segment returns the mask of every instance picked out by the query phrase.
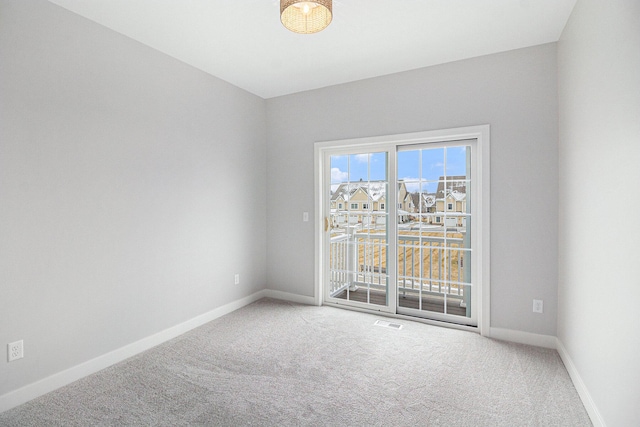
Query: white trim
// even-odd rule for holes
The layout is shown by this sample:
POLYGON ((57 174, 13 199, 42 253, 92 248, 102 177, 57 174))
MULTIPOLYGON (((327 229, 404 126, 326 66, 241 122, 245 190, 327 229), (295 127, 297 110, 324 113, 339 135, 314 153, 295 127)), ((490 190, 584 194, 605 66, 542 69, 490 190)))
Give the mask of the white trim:
POLYGON ((285 292, 276 290, 267 289, 263 291, 264 293, 264 297, 287 301, 301 304, 310 305, 316 305, 315 301, 315 297, 307 296, 285 292))
POLYGON ((557 338, 556 348, 575 387, 594 427, 604 427, 606 425, 595 404, 588 390, 561 340, 557 338))
MULTIPOLYGON (((323 305, 323 279, 325 272, 321 270, 324 263, 324 247, 326 243, 324 225, 326 214, 324 210, 325 198, 323 191, 322 174, 326 160, 323 156, 330 150, 334 152, 342 151, 347 152, 366 150, 404 145, 470 140, 476 139, 476 183, 481 192, 481 197, 475 200, 478 212, 476 229, 477 233, 474 240, 480 244, 482 259, 475 271, 480 279, 481 290, 476 308, 478 329, 481 335, 489 335, 490 331, 490 218, 490 125, 482 125, 402 134, 318 142, 314 143, 315 220, 315 275, 314 300, 316 305, 323 305)), ((389 212, 390 216, 395 212, 392 208, 389 212)))
POLYGON ((476 151, 477 159, 476 164, 478 171, 476 177, 476 183, 481 192, 481 197, 475 199, 478 205, 480 228, 479 230, 481 242, 482 260, 478 263, 481 270, 478 272, 481 279, 482 286, 480 300, 480 309, 478 317, 478 326, 481 335, 486 335, 490 330, 491 321, 490 320, 490 298, 491 292, 490 287, 491 283, 490 268, 491 263, 490 226, 491 222, 490 215, 490 205, 491 197, 490 190, 491 186, 490 177, 490 127, 488 125, 474 127, 476 133, 478 149, 476 151))
POLYGON ((515 330, 491 327, 489 337, 494 339, 540 347, 556 349, 556 338, 555 336, 539 334, 515 330))
POLYGON ((322 195, 323 182, 322 182, 324 163, 323 152, 318 144, 314 144, 314 210, 315 214, 314 231, 314 259, 316 260, 314 264, 314 305, 318 306, 322 306, 322 281, 323 274, 320 267, 324 264, 324 251, 323 249, 324 239, 320 237, 324 232, 325 221, 329 219, 325 216, 323 206, 325 202, 325 196, 322 195))
POLYGON ((250 295, 217 308, 172 327, 80 364, 0 396, 0 413, 8 410, 106 368, 170 340, 204 324, 223 316, 265 297, 268 292, 262 290, 250 295))
MULTIPOLYGON (((0 396, 0 413, 13 408, 129 358, 174 338, 263 298, 270 298, 310 305, 318 305, 317 296, 311 297, 275 290, 265 289, 212 310, 187 321, 98 357, 23 387, 0 396)), ((556 349, 563 362, 589 416, 595 427, 606 426, 588 390, 561 340, 553 336, 532 333, 500 328, 490 328, 490 338, 547 348, 556 349)), ((443 326, 441 322, 401 315, 378 312, 378 315, 443 326)), ((454 328, 474 332, 474 328, 461 325, 447 325, 454 328)), ((372 312, 352 307, 347 308, 357 311, 372 312)))
POLYGON ((329 141, 316 142, 315 145, 318 149, 339 148, 347 149, 354 148, 359 148, 363 145, 378 145, 382 146, 391 143, 397 143, 401 145, 412 144, 412 143, 419 144, 431 142, 437 142, 454 141, 478 138, 479 135, 488 135, 484 132, 489 132, 489 125, 473 126, 411 133, 360 138, 329 141))
MULTIPOLYGON (((387 244, 387 256, 389 260, 397 260, 398 223, 397 219, 400 213, 397 209, 390 208, 388 212, 388 216, 385 221, 385 225, 387 229, 387 243, 395 242, 392 244, 387 244)), ((398 200, 399 188, 397 178, 397 145, 393 150, 389 149, 387 159, 387 183, 388 189, 386 193, 390 200, 398 200)), ((397 314, 397 282, 394 282, 392 286, 390 282, 387 287, 388 299, 389 302, 394 301, 394 310, 393 314, 397 314)), ((387 262, 387 269, 388 278, 393 278, 397 277, 397 262, 387 262)), ((406 191, 406 186, 403 181, 400 187, 406 191)))

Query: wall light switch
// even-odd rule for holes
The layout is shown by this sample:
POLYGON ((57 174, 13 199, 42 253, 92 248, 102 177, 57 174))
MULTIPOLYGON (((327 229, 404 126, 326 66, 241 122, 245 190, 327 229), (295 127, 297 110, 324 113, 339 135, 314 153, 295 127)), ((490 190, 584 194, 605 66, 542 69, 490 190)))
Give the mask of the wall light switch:
POLYGON ((309 220, 309 213, 307 212, 303 212, 303 220, 304 222, 308 222, 309 220))

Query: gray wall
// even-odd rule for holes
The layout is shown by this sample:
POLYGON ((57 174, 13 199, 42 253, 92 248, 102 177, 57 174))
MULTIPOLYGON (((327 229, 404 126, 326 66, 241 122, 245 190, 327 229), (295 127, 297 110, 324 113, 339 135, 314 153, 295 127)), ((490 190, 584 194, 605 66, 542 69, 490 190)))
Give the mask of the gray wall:
POLYGON ((640 265, 638 243, 640 232, 640 200, 638 196, 640 181, 640 3, 636 0, 579 0, 559 42, 559 113, 560 121, 559 166, 560 170, 559 297, 558 337, 568 353, 607 426, 640 426, 640 311, 637 307, 640 297, 640 265))
POLYGON ((381 77, 268 100, 268 204, 267 275, 269 288, 312 297, 314 289, 314 242, 313 219, 309 223, 302 222, 302 211, 314 212, 313 143, 319 141, 381 135, 484 124, 491 124, 491 280, 492 326, 556 336, 557 276, 557 208, 558 202, 556 45, 549 44, 381 77), (545 314, 532 314, 533 298, 544 300, 545 314))
POLYGON ((312 297, 314 282, 313 220, 302 223, 302 211, 313 213, 313 142, 482 124, 491 124, 492 326, 553 336, 557 333, 604 419, 611 426, 640 424, 640 414, 635 398, 639 395, 640 313, 632 304, 640 300, 640 265, 634 243, 640 231, 636 218, 640 203, 635 191, 640 178, 640 29, 638 1, 579 1, 559 44, 544 45, 341 85, 265 101, 43 0, 0 2, 0 345, 24 338, 26 358, 14 363, 0 362, 0 395, 163 330, 266 287, 312 297), (545 314, 533 315, 530 306, 533 298, 545 300, 545 314), (241 273, 241 285, 233 286, 233 273, 241 273))
POLYGON ((266 285, 266 220, 264 211, 266 203, 266 124, 265 101, 43 0, 18 1, 0 0, 0 344, 4 352, 8 342, 24 339, 25 359, 10 363, 0 356, 0 395, 24 385, 113 350, 260 290, 266 285), (241 285, 233 286, 233 273, 241 273, 241 285))

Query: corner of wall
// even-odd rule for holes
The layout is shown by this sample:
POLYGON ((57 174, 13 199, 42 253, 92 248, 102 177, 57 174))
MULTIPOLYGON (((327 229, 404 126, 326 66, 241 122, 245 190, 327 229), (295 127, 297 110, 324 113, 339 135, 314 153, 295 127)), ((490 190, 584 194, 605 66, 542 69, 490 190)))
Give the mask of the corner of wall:
POLYGON ((507 329, 494 327, 491 326, 489 338, 540 347, 552 349, 556 349, 556 342, 557 338, 554 336, 507 329))
POLYGON ((241 308, 269 295, 263 290, 217 308, 179 324, 98 357, 15 390, 0 396, 0 412, 6 411, 71 383, 136 355, 170 340, 189 331, 241 308))
POLYGON ((562 342, 558 337, 557 337, 556 348, 563 362, 587 412, 592 422, 595 427, 605 426, 606 425, 597 408, 589 392, 572 360, 562 342))

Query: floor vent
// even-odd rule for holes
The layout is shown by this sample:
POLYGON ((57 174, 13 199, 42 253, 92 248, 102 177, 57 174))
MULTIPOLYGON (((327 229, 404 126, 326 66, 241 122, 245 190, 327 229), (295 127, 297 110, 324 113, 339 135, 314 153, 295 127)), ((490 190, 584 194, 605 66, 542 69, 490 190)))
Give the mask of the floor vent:
POLYGON ((392 323, 387 321, 381 320, 377 320, 373 325, 385 327, 398 330, 402 329, 403 325, 396 323, 392 323))

